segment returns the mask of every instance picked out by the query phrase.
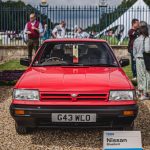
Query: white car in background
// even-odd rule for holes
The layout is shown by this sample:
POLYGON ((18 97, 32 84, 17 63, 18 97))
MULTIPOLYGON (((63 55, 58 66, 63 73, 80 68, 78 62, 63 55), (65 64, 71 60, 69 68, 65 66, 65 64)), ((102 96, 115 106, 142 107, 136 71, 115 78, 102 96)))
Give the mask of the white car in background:
POLYGON ((65 38, 74 38, 75 37, 75 33, 73 32, 67 32, 65 36, 65 38))

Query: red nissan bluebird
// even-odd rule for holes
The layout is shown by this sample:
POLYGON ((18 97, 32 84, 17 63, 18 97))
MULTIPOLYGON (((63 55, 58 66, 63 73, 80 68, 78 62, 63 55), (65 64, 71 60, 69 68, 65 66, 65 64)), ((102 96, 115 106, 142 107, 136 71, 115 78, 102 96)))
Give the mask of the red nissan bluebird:
POLYGON ((63 128, 83 127, 96 128, 94 127, 103 128, 114 128, 128 130, 133 128, 134 124, 134 120, 136 117, 138 112, 138 108, 136 100, 134 87, 126 75, 121 67, 129 65, 129 59, 121 59, 118 63, 113 51, 105 41, 93 39, 55 39, 45 41, 36 54, 31 63, 29 59, 21 59, 20 62, 22 65, 29 66, 28 68, 16 84, 13 91, 13 99, 10 108, 10 112, 15 121, 16 132, 20 134, 26 134, 31 128, 40 127, 54 127, 63 128))

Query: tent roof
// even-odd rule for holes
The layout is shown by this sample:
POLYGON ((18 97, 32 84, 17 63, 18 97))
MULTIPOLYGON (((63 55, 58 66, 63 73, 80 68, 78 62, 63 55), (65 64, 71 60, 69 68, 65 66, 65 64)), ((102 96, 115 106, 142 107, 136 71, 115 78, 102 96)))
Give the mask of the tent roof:
POLYGON ((131 25, 132 19, 136 18, 140 20, 141 21, 146 21, 149 25, 150 23, 150 13, 149 6, 142 0, 137 0, 137 2, 136 2, 125 12, 116 20, 106 28, 97 35, 98 36, 104 33, 110 29, 119 25, 124 25, 124 29, 122 37, 124 40, 124 37, 128 36, 128 31, 131 27, 131 25))

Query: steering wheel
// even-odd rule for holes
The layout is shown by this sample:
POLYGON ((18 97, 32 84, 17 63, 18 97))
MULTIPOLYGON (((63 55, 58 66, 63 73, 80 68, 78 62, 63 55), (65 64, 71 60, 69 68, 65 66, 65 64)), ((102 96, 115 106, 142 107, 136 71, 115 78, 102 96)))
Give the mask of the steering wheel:
POLYGON ((62 61, 62 59, 58 57, 52 57, 48 59, 47 58, 46 62, 51 61, 62 61))

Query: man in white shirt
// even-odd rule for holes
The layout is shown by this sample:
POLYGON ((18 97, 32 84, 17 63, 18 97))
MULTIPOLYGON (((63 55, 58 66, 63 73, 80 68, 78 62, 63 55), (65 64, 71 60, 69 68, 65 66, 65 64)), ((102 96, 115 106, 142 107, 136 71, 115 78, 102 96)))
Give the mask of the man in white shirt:
POLYGON ((55 27, 52 32, 53 39, 54 37, 55 39, 58 38, 65 38, 66 31, 66 27, 65 29, 66 25, 65 21, 61 21, 61 23, 59 25, 55 26, 55 27))

